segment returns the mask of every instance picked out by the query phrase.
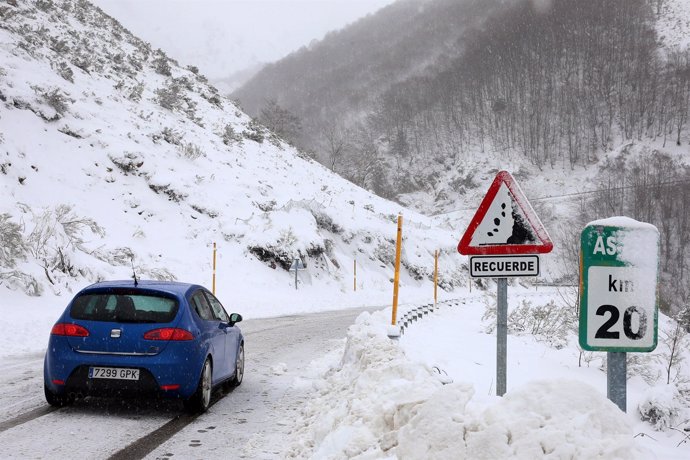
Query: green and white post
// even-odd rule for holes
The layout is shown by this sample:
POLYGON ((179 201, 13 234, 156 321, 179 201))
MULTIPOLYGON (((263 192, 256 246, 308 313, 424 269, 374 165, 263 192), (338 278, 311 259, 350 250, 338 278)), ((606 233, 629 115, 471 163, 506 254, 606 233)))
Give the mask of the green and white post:
POLYGON ((579 340, 581 348, 590 351, 608 351, 607 395, 622 411, 626 411, 626 352, 651 352, 656 348, 658 335, 658 294, 659 232, 655 226, 625 217, 614 217, 589 223, 581 233, 580 274, 580 307, 579 340))

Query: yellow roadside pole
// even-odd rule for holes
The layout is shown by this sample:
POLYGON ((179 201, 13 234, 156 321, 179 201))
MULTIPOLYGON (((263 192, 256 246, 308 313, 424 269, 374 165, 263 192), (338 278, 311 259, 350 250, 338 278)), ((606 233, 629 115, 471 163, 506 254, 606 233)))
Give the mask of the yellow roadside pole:
POLYGON ((216 290, 216 259, 217 247, 215 241, 213 244, 213 257, 212 284, 212 292, 215 296, 216 290))
POLYGON ((357 291, 357 263, 355 258, 354 263, 354 283, 353 285, 354 291, 357 291))
POLYGON ((438 304, 437 303, 437 297, 438 275, 438 265, 439 251, 437 250, 435 251, 434 264, 434 305, 438 304))
POLYGON ((400 271, 401 248, 402 238, 402 231, 403 217, 402 215, 398 215, 397 233, 396 250, 395 266, 394 285, 393 304, 392 309, 392 325, 395 326, 397 322, 397 314, 398 294, 400 271))

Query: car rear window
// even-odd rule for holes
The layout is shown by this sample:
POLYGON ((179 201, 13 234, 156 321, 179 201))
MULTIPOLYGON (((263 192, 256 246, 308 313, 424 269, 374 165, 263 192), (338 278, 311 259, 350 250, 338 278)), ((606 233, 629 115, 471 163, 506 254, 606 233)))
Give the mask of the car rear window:
POLYGON ((136 323, 170 323, 174 318, 178 309, 178 303, 176 299, 153 293, 108 292, 106 293, 91 293, 83 294, 74 299, 70 312, 71 317, 75 319, 98 321, 136 323))

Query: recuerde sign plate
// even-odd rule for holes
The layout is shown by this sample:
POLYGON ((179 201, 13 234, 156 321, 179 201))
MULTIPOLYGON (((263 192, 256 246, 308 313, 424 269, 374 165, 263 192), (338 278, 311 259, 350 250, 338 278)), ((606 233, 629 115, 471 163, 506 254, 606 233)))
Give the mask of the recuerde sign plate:
POLYGON ((514 256, 470 256, 470 276, 478 278, 501 278, 514 277, 539 276, 539 255, 516 255, 514 256))

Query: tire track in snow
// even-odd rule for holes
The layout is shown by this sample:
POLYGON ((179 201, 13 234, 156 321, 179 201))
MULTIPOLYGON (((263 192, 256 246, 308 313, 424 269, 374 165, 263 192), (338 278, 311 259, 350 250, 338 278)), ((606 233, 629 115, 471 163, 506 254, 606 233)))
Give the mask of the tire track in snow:
POLYGON ((182 414, 177 416, 159 428, 139 439, 121 450, 110 456, 108 460, 137 460, 142 459, 156 448, 165 442, 188 425, 198 418, 198 415, 182 414))
POLYGON ((43 406, 45 407, 40 407, 8 420, 0 422, 0 433, 15 427, 26 423, 58 410, 59 409, 54 407, 48 406, 43 406))

